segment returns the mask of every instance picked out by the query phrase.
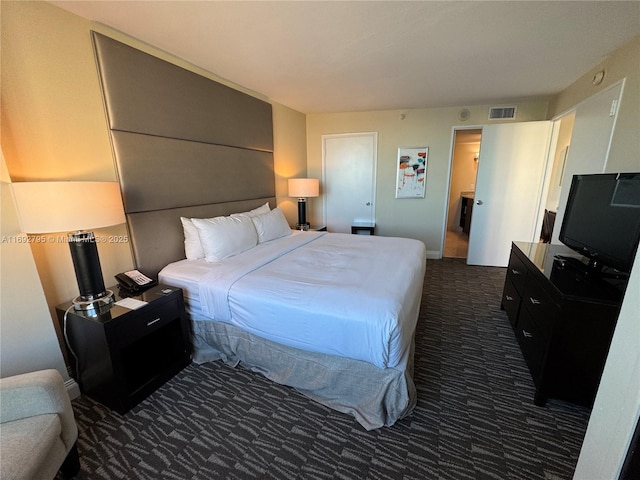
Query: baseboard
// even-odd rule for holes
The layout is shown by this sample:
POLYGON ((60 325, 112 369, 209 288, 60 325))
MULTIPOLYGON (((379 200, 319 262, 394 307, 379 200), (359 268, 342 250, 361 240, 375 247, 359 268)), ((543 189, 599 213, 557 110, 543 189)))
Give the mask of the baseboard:
POLYGON ((64 382, 65 388, 71 400, 80 397, 81 394, 79 386, 76 381, 72 378, 70 378, 70 379, 64 382))
POLYGON ((441 259, 442 257, 441 251, 439 250, 427 250, 426 253, 426 258, 429 259, 441 259))

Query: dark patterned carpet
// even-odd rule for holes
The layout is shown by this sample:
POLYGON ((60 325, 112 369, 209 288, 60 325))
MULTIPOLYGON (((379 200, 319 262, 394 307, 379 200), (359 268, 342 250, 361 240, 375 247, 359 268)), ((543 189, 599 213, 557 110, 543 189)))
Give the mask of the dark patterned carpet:
POLYGON ((419 402, 413 413, 392 427, 366 432, 352 417, 331 410, 243 368, 229 368, 220 362, 188 367, 141 404, 122 417, 85 397, 73 401, 80 432, 81 479, 422 479, 571 479, 589 417, 588 409, 550 400, 544 408, 533 406, 533 383, 504 312, 499 307, 506 269, 466 266, 462 259, 428 260, 421 314, 417 328, 415 377, 419 402))

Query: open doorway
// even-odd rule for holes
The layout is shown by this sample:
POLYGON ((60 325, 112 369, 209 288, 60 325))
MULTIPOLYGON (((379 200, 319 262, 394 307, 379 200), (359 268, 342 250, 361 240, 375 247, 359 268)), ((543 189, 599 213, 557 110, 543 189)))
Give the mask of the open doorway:
POLYGON ((478 168, 482 133, 481 127, 471 129, 454 129, 452 160, 449 190, 449 197, 446 230, 443 256, 449 258, 467 258, 469 239, 469 234, 473 209, 476 177, 478 168))
POLYGON ((547 191, 545 196, 543 193, 542 202, 543 214, 541 231, 540 232, 540 241, 546 243, 551 243, 552 236, 555 226, 555 221, 559 205, 559 200, 563 185, 563 180, 571 139, 575 118, 575 111, 567 114, 554 121, 554 132, 555 142, 551 144, 553 147, 550 152, 548 169, 543 192, 547 191))

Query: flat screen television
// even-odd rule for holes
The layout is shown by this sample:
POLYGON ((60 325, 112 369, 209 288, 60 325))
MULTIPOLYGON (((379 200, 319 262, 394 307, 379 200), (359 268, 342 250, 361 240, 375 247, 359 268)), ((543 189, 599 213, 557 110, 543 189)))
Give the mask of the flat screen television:
POLYGON ((589 259, 588 266, 593 271, 602 271, 606 266, 627 274, 631 269, 640 238, 640 173, 616 173, 612 174, 586 174, 573 176, 559 239, 564 244, 589 259))

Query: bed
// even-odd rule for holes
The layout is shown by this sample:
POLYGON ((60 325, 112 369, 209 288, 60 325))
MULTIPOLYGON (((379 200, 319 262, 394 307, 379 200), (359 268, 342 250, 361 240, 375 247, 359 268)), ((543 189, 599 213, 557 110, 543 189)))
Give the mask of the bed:
POLYGON ((160 281, 183 289, 193 329, 195 363, 221 360, 232 366, 242 364, 333 409, 353 415, 368 430, 392 425, 411 412, 416 403, 416 392, 412 377, 414 334, 420 306, 425 268, 425 248, 421 242, 408 239, 291 230, 276 203, 272 112, 270 103, 233 89, 94 31, 92 36, 118 179, 121 189, 135 267, 160 281), (241 230, 215 230, 229 223, 241 230))
MULTIPOLYGON (((159 272, 160 282, 182 288, 193 327, 194 361, 200 363, 221 359, 233 366, 241 363, 277 382, 291 386, 317 401, 337 410, 351 414, 367 429, 391 425, 409 413, 415 405, 416 395, 412 377, 414 335, 420 304, 425 267, 425 249, 422 242, 401 238, 366 236, 336 233, 291 231, 285 223, 276 239, 269 238, 225 258, 195 258, 174 261, 159 272)), ((269 213, 252 217, 258 223, 261 218, 284 217, 275 209, 269 213)), ((234 230, 235 239, 244 238, 234 230)))

